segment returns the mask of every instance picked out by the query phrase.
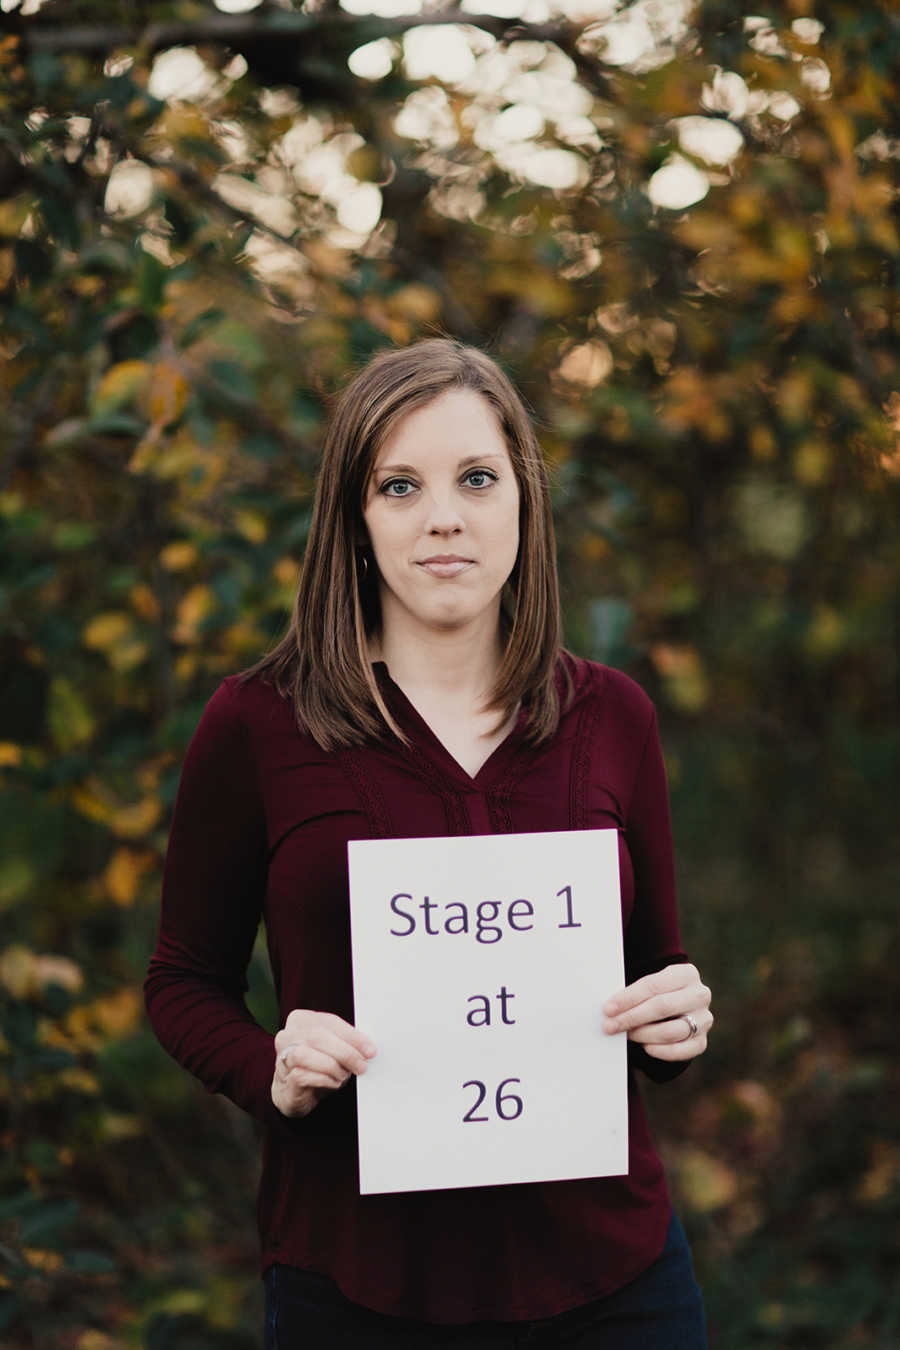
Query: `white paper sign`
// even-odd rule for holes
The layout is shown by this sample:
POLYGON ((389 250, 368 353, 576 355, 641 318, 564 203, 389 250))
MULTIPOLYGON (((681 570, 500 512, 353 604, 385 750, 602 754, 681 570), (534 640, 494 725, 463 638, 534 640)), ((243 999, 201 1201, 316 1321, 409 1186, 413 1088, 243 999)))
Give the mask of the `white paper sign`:
POLYGON ((358 841, 348 843, 356 1025, 374 1039, 378 1052, 358 1081, 360 1189, 362 1194, 491 1185, 623 1174, 628 1169, 626 1037, 603 1033, 602 1005, 624 982, 617 833, 614 829, 492 836, 358 841))

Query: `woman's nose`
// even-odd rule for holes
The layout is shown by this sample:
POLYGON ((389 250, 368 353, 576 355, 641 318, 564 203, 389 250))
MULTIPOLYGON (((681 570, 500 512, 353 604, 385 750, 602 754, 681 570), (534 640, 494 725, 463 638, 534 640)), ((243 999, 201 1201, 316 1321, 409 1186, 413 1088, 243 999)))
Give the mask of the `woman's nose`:
POLYGON ((430 497, 425 523, 425 532, 431 534, 453 534, 461 532, 464 527, 464 522, 457 505, 448 494, 435 494, 430 497))

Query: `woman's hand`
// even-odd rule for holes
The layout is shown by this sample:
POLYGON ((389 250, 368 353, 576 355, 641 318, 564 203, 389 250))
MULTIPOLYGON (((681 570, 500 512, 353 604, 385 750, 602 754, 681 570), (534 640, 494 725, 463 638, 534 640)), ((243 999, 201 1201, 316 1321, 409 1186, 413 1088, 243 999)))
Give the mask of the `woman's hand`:
POLYGON ((713 1015, 709 1010, 710 990, 702 984, 697 969, 691 964, 674 964, 634 982, 610 998, 604 1005, 604 1031, 611 1035, 625 1030, 630 1039, 642 1045, 648 1054, 662 1060, 677 1061, 690 1059, 703 1053, 707 1047, 707 1034, 713 1023, 713 1015))
POLYGON ((276 1061, 271 1090, 272 1102, 286 1117, 303 1117, 310 1113, 325 1094, 339 1089, 351 1076, 365 1073, 368 1061, 377 1053, 374 1044, 353 1026, 334 1014, 307 1010, 294 1010, 289 1015, 283 1028, 275 1036, 276 1061))

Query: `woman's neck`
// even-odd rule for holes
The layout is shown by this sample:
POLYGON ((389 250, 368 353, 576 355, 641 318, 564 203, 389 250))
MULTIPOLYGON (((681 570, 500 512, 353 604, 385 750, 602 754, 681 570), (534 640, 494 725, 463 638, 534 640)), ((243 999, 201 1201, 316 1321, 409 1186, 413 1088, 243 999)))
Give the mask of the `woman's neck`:
POLYGON ((467 629, 419 633, 414 637, 398 630, 397 625, 390 625, 371 644, 372 659, 385 661, 392 679, 409 695, 425 691, 459 703, 480 703, 489 696, 502 660, 502 643, 497 625, 480 625, 480 632, 467 629))

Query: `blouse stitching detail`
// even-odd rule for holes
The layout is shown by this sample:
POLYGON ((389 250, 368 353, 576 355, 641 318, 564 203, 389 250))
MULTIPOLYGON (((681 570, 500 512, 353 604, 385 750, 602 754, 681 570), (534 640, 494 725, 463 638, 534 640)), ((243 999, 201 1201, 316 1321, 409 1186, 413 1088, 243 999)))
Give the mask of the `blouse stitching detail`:
POLYGON ((587 827, 588 815, 588 796, 591 766, 595 742, 594 726, 600 714, 596 701, 588 699, 582 706, 576 728, 570 771, 570 818, 574 829, 583 829, 587 827))
POLYGON ((438 771, 427 756, 414 744, 407 746, 407 753, 410 764, 431 787, 441 799, 449 834, 455 836, 469 834, 471 827, 471 822, 461 793, 448 788, 444 778, 438 771))
POLYGON ((338 752, 338 761, 350 780, 362 803, 373 837, 378 838, 391 838, 394 833, 391 815, 384 796, 373 775, 367 774, 359 760, 358 753, 351 748, 346 748, 338 752))
POLYGON ((535 758, 535 751, 529 752, 522 746, 519 763, 511 765, 500 783, 492 789, 488 789, 485 794, 489 817, 498 833, 515 833, 510 808, 510 802, 514 792, 520 781, 531 768, 535 758))

